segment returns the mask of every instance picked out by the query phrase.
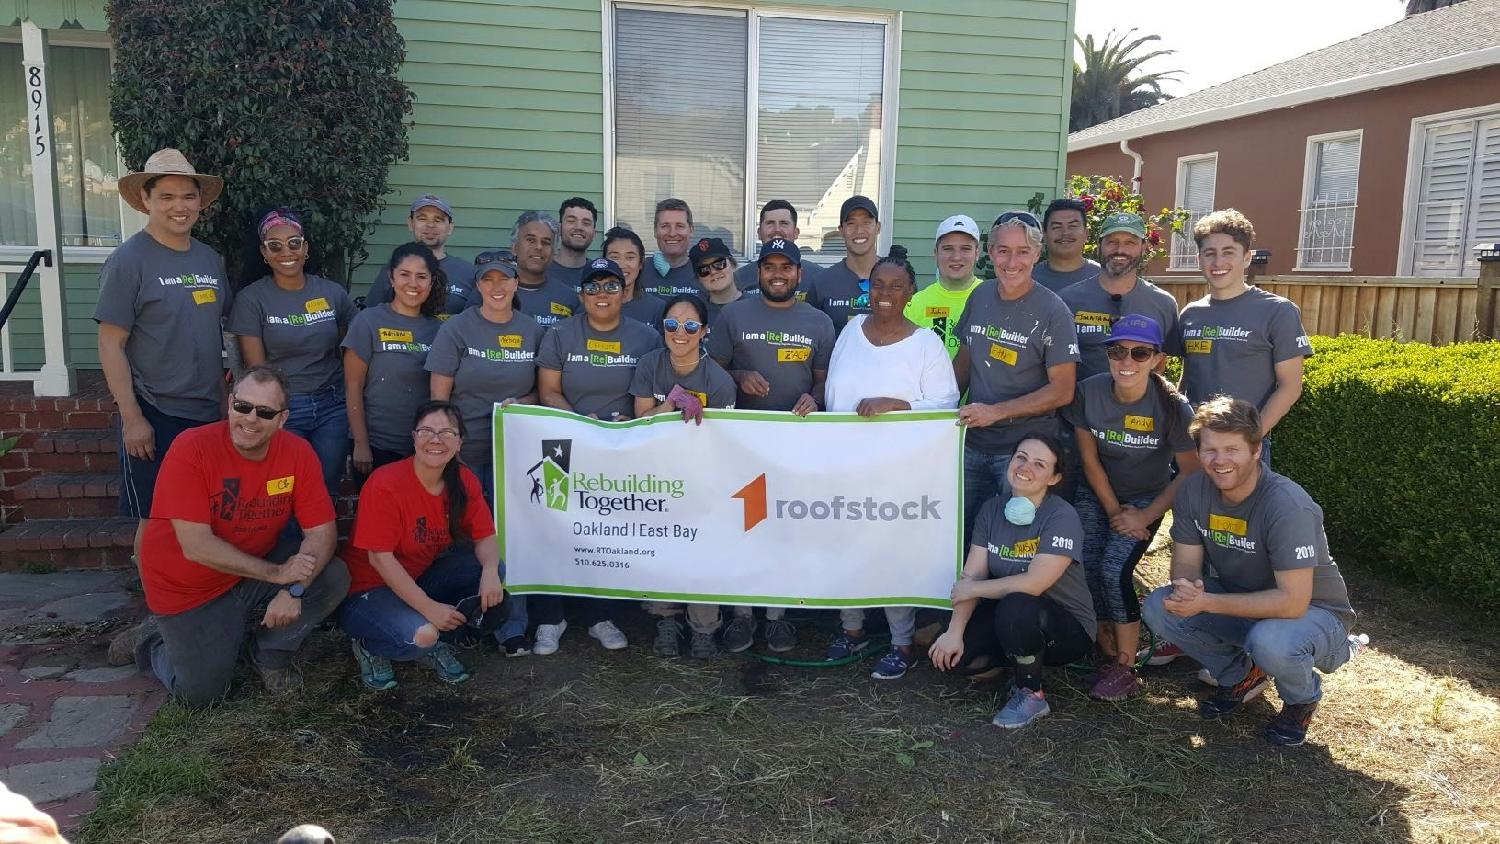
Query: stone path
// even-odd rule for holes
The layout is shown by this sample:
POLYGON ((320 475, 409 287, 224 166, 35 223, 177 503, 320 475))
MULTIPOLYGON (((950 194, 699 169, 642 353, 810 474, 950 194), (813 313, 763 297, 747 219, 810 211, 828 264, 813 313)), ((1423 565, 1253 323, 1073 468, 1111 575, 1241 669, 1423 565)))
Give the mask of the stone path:
POLYGON ((166 695, 158 683, 130 667, 110 667, 106 660, 108 634, 95 631, 116 618, 137 618, 145 612, 141 599, 126 589, 127 572, 62 572, 42 575, 0 573, 0 675, 0 780, 53 816, 64 829, 76 828, 97 802, 97 773, 101 765, 138 736, 166 695))

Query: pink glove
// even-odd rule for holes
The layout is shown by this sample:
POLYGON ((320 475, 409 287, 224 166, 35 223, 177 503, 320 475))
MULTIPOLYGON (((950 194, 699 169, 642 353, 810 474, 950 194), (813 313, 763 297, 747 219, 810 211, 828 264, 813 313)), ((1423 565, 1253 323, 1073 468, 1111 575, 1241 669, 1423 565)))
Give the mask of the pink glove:
POLYGON ((685 390, 680 384, 674 386, 666 397, 666 403, 679 410, 683 413, 684 421, 691 420, 698 424, 702 423, 704 407, 700 399, 692 393, 685 390))

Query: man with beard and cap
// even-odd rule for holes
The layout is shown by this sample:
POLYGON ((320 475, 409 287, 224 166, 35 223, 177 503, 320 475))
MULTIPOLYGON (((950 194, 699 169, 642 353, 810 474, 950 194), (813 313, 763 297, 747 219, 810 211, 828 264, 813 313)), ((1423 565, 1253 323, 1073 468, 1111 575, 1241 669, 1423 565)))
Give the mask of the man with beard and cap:
POLYGON ((1086 217, 1087 209, 1079 200, 1065 196, 1050 203, 1042 219, 1046 259, 1038 263, 1032 273, 1036 283, 1056 293, 1073 284, 1094 279, 1101 269, 1099 264, 1083 256, 1090 234, 1086 217))
POLYGON ((553 263, 553 250, 559 234, 559 225, 551 215, 542 211, 527 211, 519 215, 512 229, 511 252, 518 269, 518 284, 516 293, 520 311, 532 317, 544 329, 565 320, 579 312, 579 302, 576 284, 569 285, 549 276, 549 269, 553 263))
POLYGON ((597 207, 586 198, 574 196, 564 200, 559 209, 560 230, 556 248, 546 273, 548 280, 559 281, 571 289, 575 289, 589 260, 587 252, 595 237, 597 222, 597 207))
MULTIPOLYGON (((448 202, 434 194, 424 194, 411 203, 407 225, 415 240, 428 247, 437 258, 447 280, 448 290, 443 312, 451 315, 463 312, 468 306, 478 303, 479 297, 474 291, 474 267, 469 261, 446 253, 444 248, 454 232, 453 211, 448 202)), ((382 267, 372 283, 364 301, 366 307, 390 302, 394 297, 389 268, 382 267)))
POLYGON ((846 257, 840 262, 822 271, 808 292, 808 301, 829 316, 837 331, 841 331, 855 314, 869 314, 869 276, 879 259, 877 246, 881 228, 875 203, 867 197, 856 195, 846 200, 841 206, 839 232, 845 243, 846 257))
POLYGON ((1161 327, 1165 342, 1162 351, 1169 355, 1181 355, 1177 326, 1177 302, 1171 294, 1139 276, 1146 250, 1146 223, 1139 215, 1119 211, 1106 218, 1099 234, 1098 253, 1103 261, 1097 278, 1076 283, 1065 288, 1058 294, 1073 313, 1081 354, 1078 380, 1110 371, 1105 352, 1111 326, 1124 314, 1138 314, 1150 317, 1161 327))
POLYGON ((645 264, 638 278, 637 290, 654 294, 664 300, 683 294, 699 294, 699 288, 689 256, 689 250, 694 241, 694 223, 691 210, 685 200, 669 198, 656 203, 654 215, 654 233, 658 249, 645 264))
MULTIPOLYGON (((783 199, 771 199, 761 208, 758 226, 756 232, 759 245, 778 239, 796 242, 800 236, 797 211, 790 201, 783 199)), ((733 278, 736 286, 746 292, 757 292, 759 288, 759 268, 757 262, 751 261, 735 270, 733 278)), ((810 262, 803 262, 801 270, 800 295, 805 299, 806 291, 813 286, 822 268, 810 262)))

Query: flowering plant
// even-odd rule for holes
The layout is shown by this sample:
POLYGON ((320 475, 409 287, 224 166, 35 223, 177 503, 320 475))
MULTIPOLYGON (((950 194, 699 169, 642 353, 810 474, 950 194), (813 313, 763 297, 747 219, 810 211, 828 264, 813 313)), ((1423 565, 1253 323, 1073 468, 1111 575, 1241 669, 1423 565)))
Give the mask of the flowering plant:
POLYGON ((1145 213, 1143 197, 1126 182, 1109 176, 1087 175, 1074 175, 1068 180, 1067 195, 1079 200, 1085 207, 1089 238, 1084 250, 1084 256, 1097 261, 1099 235, 1106 217, 1116 212, 1128 212, 1141 216, 1146 223, 1147 239, 1144 262, 1148 263, 1166 256, 1170 247, 1166 236, 1173 233, 1185 235, 1189 211, 1164 208, 1156 214, 1145 213))

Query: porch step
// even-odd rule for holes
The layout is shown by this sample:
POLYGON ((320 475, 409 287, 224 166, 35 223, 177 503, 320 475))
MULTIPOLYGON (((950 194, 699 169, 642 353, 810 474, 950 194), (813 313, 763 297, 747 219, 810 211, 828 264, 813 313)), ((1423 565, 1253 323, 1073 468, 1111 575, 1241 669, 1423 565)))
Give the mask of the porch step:
POLYGON ((34 519, 0 532, 0 570, 13 571, 39 568, 60 569, 84 569, 121 568, 129 566, 137 523, 134 518, 107 518, 34 519))
POLYGON ((48 472, 34 477, 15 487, 14 494, 26 521, 71 518, 107 518, 117 515, 121 479, 118 473, 56 473, 48 472))
POLYGON ((120 468, 118 434, 112 429, 73 429, 51 431, 41 434, 31 445, 27 461, 27 467, 45 472, 66 473, 116 473, 120 468))

